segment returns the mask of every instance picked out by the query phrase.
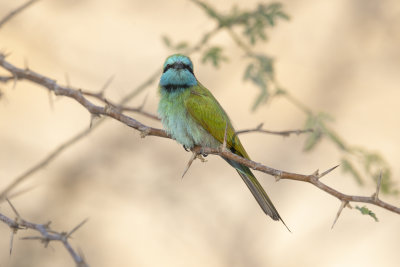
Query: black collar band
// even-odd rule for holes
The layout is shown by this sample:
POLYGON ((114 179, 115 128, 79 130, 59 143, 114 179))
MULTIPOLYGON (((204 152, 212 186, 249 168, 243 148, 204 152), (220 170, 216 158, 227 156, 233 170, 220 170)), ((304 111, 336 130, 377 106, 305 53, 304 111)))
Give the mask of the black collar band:
POLYGON ((168 84, 164 86, 161 87, 164 88, 167 92, 171 92, 174 91, 178 89, 186 89, 190 87, 190 85, 186 84, 168 84))

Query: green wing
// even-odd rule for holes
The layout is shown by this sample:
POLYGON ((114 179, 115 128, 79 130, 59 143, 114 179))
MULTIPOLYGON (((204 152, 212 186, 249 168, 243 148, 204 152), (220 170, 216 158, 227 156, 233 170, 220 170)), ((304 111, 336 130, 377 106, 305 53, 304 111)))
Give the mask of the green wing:
POLYGON ((193 87, 188 97, 186 98, 185 103, 186 108, 189 113, 195 120, 199 124, 217 140, 222 144, 224 140, 225 132, 225 128, 227 133, 227 141, 226 139, 227 148, 233 152, 248 159, 249 157, 236 134, 234 129, 226 113, 208 89, 199 83, 198 85, 193 87))

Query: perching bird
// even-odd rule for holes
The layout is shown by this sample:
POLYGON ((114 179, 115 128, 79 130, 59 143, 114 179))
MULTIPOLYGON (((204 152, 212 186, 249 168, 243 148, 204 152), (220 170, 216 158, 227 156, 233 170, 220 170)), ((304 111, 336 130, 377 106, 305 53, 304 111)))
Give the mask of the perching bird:
MULTIPOLYGON (((160 80, 159 87, 159 92, 161 96, 158 108, 158 113, 161 119, 163 126, 168 134, 179 143, 183 145, 185 149, 190 149, 196 146, 215 148, 220 148, 224 141, 226 132, 226 148, 232 152, 249 160, 249 157, 236 134, 228 116, 224 110, 208 89, 203 86, 196 78, 193 71, 193 65, 189 57, 178 54, 168 56, 163 66, 163 73, 160 80)), ((274 220, 281 220, 286 227, 286 225, 261 185, 248 167, 231 160, 224 158, 229 164, 235 168, 252 193, 264 212, 274 220)))

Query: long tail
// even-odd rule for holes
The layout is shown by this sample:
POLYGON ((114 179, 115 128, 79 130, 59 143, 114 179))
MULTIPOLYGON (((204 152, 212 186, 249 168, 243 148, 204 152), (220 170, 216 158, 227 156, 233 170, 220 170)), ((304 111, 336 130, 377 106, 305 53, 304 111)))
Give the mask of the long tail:
POLYGON ((290 230, 282 219, 272 202, 261 185, 253 174, 249 168, 236 162, 226 159, 225 159, 229 164, 235 168, 253 195, 264 212, 268 215, 274 220, 280 220, 291 233, 290 230))

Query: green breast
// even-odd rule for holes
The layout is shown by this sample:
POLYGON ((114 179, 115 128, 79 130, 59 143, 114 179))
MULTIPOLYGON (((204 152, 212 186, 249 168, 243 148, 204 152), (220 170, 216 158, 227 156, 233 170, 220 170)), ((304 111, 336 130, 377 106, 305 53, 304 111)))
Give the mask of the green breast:
POLYGON ((161 119, 164 128, 171 137, 181 144, 186 146, 187 148, 191 148, 196 145, 211 147, 217 147, 220 143, 207 132, 196 122, 194 120, 186 110, 185 101, 190 93, 190 88, 177 89, 170 92, 160 89, 161 97, 158 108, 158 113, 161 119))

